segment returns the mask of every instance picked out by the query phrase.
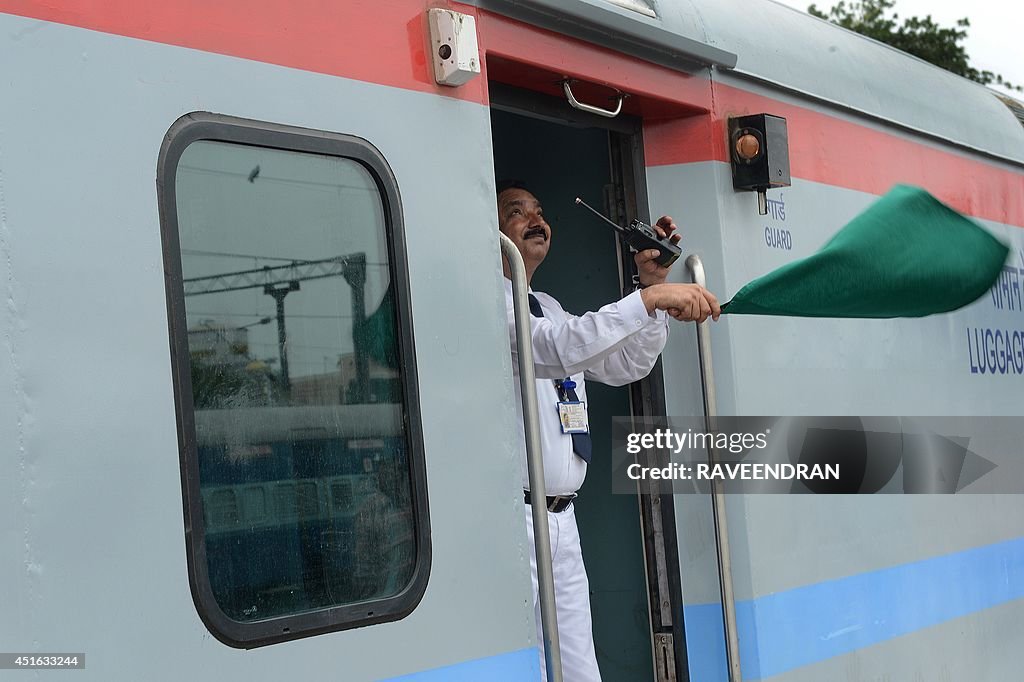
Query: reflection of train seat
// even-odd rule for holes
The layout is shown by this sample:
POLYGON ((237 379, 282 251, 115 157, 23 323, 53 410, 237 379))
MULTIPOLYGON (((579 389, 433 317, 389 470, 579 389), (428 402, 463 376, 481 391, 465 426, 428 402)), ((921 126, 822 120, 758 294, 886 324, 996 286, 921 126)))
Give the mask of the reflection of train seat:
POLYGON ((266 616, 279 609, 297 593, 324 605, 356 601, 386 590, 398 591, 392 583, 407 576, 407 570, 398 571, 390 558, 395 543, 402 543, 410 565, 415 555, 411 516, 397 524, 390 520, 394 505, 374 487, 371 475, 359 474, 316 479, 285 480, 209 487, 203 490, 204 514, 206 519, 207 553, 211 584, 219 604, 230 617, 245 620, 266 616), (397 535, 391 531, 373 533, 375 539, 368 545, 366 519, 381 519, 386 529, 406 527, 397 535), (368 516, 370 500, 386 499, 386 509, 378 505, 368 516), (365 516, 361 532, 356 526, 356 516, 365 516))

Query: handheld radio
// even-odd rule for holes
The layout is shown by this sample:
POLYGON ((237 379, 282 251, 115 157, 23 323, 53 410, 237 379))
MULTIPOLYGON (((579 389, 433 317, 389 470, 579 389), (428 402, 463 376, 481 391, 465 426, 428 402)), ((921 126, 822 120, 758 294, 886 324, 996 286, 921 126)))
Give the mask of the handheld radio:
POLYGON ((653 228, 640 220, 634 219, 628 227, 623 227, 615 223, 587 204, 580 198, 576 196, 575 203, 586 208, 599 217, 614 228, 625 243, 635 250, 657 249, 660 253, 654 260, 660 265, 667 267, 674 263, 682 253, 680 247, 665 238, 661 238, 653 228))

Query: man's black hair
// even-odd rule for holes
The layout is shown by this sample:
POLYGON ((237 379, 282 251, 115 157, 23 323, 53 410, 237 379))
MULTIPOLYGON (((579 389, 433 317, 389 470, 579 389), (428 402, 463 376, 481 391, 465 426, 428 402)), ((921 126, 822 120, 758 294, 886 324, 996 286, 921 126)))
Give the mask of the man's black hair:
POLYGON ((526 184, 522 180, 510 178, 505 179, 499 179, 496 184, 496 195, 498 196, 505 191, 511 189, 520 189, 530 191, 526 184))

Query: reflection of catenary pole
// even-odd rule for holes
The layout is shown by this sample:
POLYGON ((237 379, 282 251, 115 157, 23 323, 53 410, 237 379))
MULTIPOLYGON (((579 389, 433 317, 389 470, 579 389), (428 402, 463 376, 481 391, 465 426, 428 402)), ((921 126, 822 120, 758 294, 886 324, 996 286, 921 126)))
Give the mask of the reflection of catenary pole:
POLYGON ((264 285, 264 293, 271 296, 275 299, 278 328, 278 344, 281 372, 282 385, 287 394, 290 394, 290 376, 287 351, 287 339, 285 323, 284 298, 291 292, 300 290, 299 281, 293 280, 286 283, 268 284, 264 285))
MULTIPOLYGON (((261 288, 276 301, 279 348, 282 382, 286 391, 290 391, 290 381, 287 358, 284 307, 284 299, 288 293, 299 290, 300 281, 343 276, 351 288, 353 330, 360 330, 365 319, 365 303, 366 257, 365 252, 313 261, 297 261, 290 264, 183 279, 184 295, 189 296, 257 288, 261 288)), ((353 396, 356 402, 364 402, 368 383, 368 360, 364 340, 361 333, 353 333, 353 339, 356 363, 356 378, 357 390, 353 396)))

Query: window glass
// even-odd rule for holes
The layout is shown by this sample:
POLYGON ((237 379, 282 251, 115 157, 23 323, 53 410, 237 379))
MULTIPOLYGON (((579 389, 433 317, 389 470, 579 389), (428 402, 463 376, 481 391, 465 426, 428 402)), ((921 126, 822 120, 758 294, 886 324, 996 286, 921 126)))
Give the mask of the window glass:
POLYGON ((175 188, 188 357, 205 554, 201 551, 214 600, 228 618, 243 623, 396 596, 411 582, 417 552, 400 358, 384 203, 373 175, 360 162, 347 158, 199 139, 185 148, 176 167, 175 188))
POLYGON ((652 0, 605 0, 609 3, 653 18, 657 18, 657 14, 654 8, 652 0))

